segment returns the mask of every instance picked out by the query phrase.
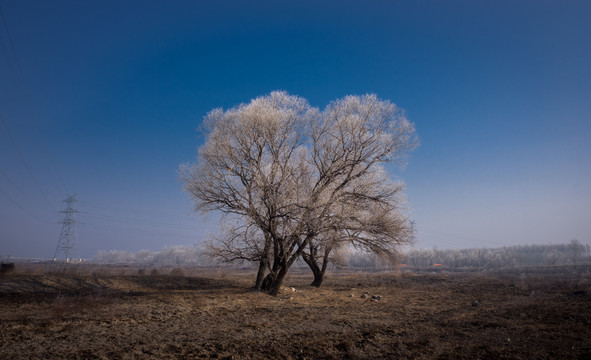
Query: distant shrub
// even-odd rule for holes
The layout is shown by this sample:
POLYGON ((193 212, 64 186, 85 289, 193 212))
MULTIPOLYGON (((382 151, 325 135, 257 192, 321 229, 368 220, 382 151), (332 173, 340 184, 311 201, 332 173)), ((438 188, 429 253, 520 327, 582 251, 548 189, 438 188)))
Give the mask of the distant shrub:
POLYGON ((7 273, 14 271, 15 267, 15 264, 13 263, 1 263, 0 266, 0 273, 4 274, 7 273))

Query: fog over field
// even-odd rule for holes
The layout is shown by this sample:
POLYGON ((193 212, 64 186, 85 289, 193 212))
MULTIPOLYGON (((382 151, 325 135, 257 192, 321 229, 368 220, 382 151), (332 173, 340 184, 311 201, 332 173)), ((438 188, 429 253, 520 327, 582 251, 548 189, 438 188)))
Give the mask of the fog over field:
MULTIPOLYGON (((298 190, 281 196, 291 218, 282 223, 283 229, 327 216, 315 225, 323 245, 328 238, 363 240, 364 233, 334 214, 355 214, 365 231, 372 225, 375 234, 392 234, 389 244, 406 245, 402 253, 423 256, 425 266, 445 260, 459 265, 458 249, 480 249, 500 265, 514 261, 499 249, 537 244, 548 249, 539 260, 543 265, 575 264, 567 246, 574 240, 583 246, 581 256, 588 256, 591 234, 590 210, 591 148, 591 41, 591 4, 587 1, 434 1, 408 2, 299 1, 295 2, 253 1, 204 2, 86 1, 0 1, 0 258, 54 258, 65 218, 66 195, 77 195, 73 214, 80 257, 90 259, 112 254, 149 255, 181 248, 200 253, 215 238, 255 224, 222 216, 218 208, 206 213, 193 211, 205 197, 189 187, 179 166, 199 166, 213 130, 205 119, 220 121, 233 110, 276 92, 305 100, 308 113, 290 131, 307 140, 292 146, 307 165, 289 158, 290 169, 299 169, 298 190), (366 202, 355 209, 352 199, 331 203, 331 212, 296 212, 312 203, 326 205, 330 196, 311 191, 330 165, 319 149, 337 149, 319 135, 340 128, 359 136, 357 145, 368 139, 358 129, 384 135, 403 119, 411 125, 417 141, 401 162, 379 157, 365 181, 382 186, 363 192, 360 183, 350 185, 357 197, 381 199, 386 187, 405 184, 386 202, 390 210, 366 202), (339 118, 330 126, 330 112, 340 100, 344 111, 333 114, 391 114, 387 121, 355 126, 356 116, 339 118), (371 100, 391 112, 372 113, 371 100), (319 230, 331 220, 340 227, 319 230), (210 114, 221 107, 218 119, 210 114)), ((283 103, 272 108, 283 115, 287 111, 283 103)), ((377 250, 393 255, 393 249, 384 247, 377 250)), ((264 239, 264 229, 252 238, 264 239)))

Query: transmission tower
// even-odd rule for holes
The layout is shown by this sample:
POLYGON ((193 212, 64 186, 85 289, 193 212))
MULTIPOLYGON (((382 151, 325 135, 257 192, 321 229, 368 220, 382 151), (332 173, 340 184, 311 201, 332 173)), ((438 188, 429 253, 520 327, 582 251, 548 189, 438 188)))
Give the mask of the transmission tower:
POLYGON ((77 246, 77 233, 76 224, 79 222, 74 219, 74 214, 80 212, 74 208, 74 204, 78 201, 75 195, 67 195, 63 202, 66 203, 66 209, 58 212, 65 214, 63 222, 61 220, 62 227, 60 235, 53 260, 56 261, 59 255, 64 254, 66 263, 72 260, 73 250, 76 250, 77 260, 80 261, 79 250, 77 246))

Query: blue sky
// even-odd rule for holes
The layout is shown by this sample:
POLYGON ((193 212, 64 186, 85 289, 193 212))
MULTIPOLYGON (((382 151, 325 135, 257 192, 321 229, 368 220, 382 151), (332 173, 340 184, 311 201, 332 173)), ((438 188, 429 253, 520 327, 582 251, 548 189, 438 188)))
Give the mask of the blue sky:
POLYGON ((0 0, 8 31, 0 22, 0 101, 0 256, 52 258, 57 243, 65 193, 77 194, 80 204, 79 246, 83 257, 91 257, 99 250, 156 250, 175 245, 193 246, 217 228, 216 215, 200 216, 192 213, 192 206, 177 177, 178 164, 191 161, 203 140, 195 130, 206 113, 215 107, 229 107, 278 89, 307 98, 312 105, 323 108, 329 101, 351 94, 375 93, 405 109, 409 119, 415 123, 421 142, 405 168, 393 168, 394 175, 406 182, 411 216, 416 220, 418 247, 460 248, 567 242, 574 238, 590 244, 591 112, 591 4, 587 1, 321 1, 206 1, 52 1, 0 0))

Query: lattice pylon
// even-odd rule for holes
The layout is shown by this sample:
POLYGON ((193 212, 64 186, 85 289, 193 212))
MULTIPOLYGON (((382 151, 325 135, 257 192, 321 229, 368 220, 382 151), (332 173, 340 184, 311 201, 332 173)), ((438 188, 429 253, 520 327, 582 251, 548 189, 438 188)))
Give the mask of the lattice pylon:
POLYGON ((66 262, 72 261, 73 252, 77 254, 76 261, 81 261, 77 244, 77 230, 76 226, 77 222, 74 217, 74 214, 80 212, 74 208, 74 204, 78 201, 75 195, 67 195, 63 202, 66 203, 66 208, 58 213, 64 213, 64 220, 60 222, 62 226, 60 235, 53 260, 57 261, 59 256, 63 254, 66 262))

